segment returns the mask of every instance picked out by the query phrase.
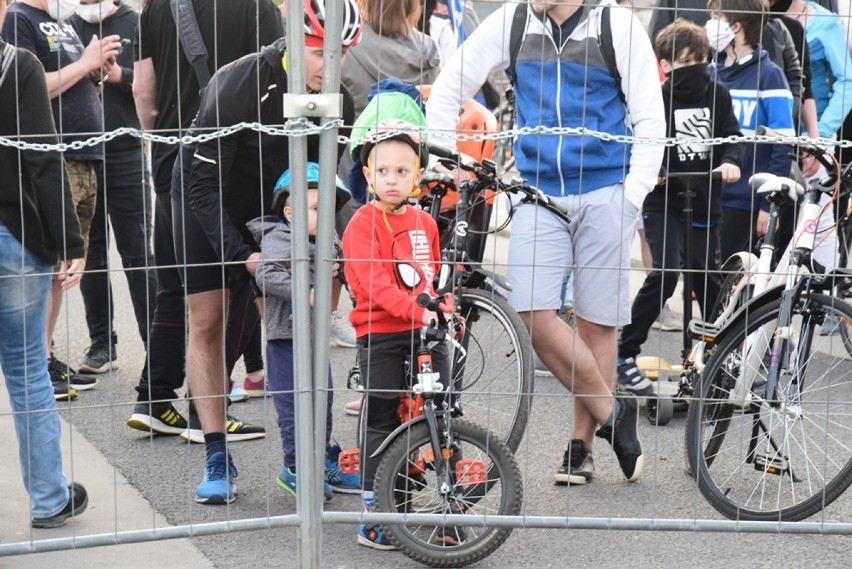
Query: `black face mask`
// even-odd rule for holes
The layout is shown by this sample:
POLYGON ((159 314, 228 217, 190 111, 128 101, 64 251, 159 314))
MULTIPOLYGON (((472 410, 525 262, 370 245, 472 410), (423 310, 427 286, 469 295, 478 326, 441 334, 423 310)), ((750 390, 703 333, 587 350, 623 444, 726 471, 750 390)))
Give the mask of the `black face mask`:
POLYGON ((770 9, 770 12, 775 13, 785 13, 789 8, 793 0, 777 0, 770 9))

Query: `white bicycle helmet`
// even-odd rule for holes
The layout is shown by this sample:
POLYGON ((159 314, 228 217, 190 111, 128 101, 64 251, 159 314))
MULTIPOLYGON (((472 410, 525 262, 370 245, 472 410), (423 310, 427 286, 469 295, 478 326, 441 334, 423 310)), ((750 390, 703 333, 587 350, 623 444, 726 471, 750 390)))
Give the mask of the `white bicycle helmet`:
MULTIPOLYGON (((342 47, 350 47, 356 45, 360 39, 362 26, 362 18, 356 0, 331 0, 343 2, 343 26, 341 40, 342 47)), ((305 20, 305 35, 325 38, 325 26, 326 0, 304 0, 305 20)))

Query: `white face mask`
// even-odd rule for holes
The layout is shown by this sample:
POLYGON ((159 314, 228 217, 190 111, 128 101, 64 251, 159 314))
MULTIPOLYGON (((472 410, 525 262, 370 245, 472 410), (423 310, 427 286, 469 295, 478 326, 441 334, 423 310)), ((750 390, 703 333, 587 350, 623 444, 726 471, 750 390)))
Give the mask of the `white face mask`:
POLYGON ((101 22, 105 19, 114 14, 118 7, 110 0, 104 0, 95 4, 80 4, 76 12, 83 20, 91 24, 95 24, 101 22))
POLYGON ((705 24, 705 29, 707 33, 712 49, 717 52, 723 52, 734 39, 735 35, 731 30, 729 25, 726 21, 719 19, 709 19, 705 24))
POLYGON ((80 4, 80 0, 48 0, 47 9, 48 14, 55 20, 62 21, 75 14, 76 11, 80 4))

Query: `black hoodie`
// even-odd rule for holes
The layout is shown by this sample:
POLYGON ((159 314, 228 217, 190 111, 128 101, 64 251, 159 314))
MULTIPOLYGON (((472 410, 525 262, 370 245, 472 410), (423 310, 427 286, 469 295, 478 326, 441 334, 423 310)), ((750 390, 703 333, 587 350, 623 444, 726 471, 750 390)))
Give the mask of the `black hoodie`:
MULTIPOLYGON (((673 70, 662 87, 667 123, 667 137, 707 139, 742 135, 737 118, 734 114, 731 97, 727 89, 711 80, 707 64, 698 64, 673 70)), ((744 145, 727 143, 720 145, 679 145, 667 148, 663 169, 667 172, 709 172, 724 162, 741 167, 744 145)), ((714 182, 712 190, 706 179, 698 182, 693 203, 695 223, 718 223, 721 219, 720 185, 714 182)), ((663 211, 667 208, 673 212, 683 212, 682 183, 681 179, 671 179, 667 184, 659 185, 646 197, 643 207, 643 211, 663 211)))

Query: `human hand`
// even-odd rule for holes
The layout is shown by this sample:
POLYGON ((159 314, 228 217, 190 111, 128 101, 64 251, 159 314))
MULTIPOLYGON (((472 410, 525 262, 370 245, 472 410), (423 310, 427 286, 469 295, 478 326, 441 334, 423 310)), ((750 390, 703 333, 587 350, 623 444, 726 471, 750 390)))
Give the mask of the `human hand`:
POLYGON ((721 181, 725 183, 734 183, 738 181, 742 175, 739 167, 735 165, 727 163, 723 163, 712 171, 721 173, 721 181))
POLYGON ((426 310, 423 314, 422 320, 422 324, 427 326, 431 324, 433 321, 437 321, 437 315, 434 311, 426 310))
POLYGON ((76 259, 62 261, 59 270, 58 280, 60 281, 62 290, 67 290, 79 284, 82 277, 85 266, 85 258, 80 258, 76 259))
POLYGON ((107 61, 111 59, 114 60, 118 54, 120 45, 120 37, 117 35, 111 35, 101 39, 95 34, 89 43, 86 47, 79 61, 84 65, 86 69, 90 72, 103 69, 107 61))
POLYGON ((106 62, 104 69, 104 73, 105 81, 111 83, 120 83, 122 78, 123 72, 121 67, 114 58, 106 62))
POLYGON ((454 299, 452 293, 445 293, 441 302, 437 305, 440 311, 446 314, 451 314, 454 310, 454 299))
POLYGON ((339 278, 340 264, 340 263, 336 261, 332 263, 332 279, 336 279, 339 278))
POLYGON ((758 237, 762 237, 766 235, 768 227, 769 219, 769 212, 761 210, 758 216, 755 229, 758 237))
POLYGON ((819 170, 820 164, 818 160, 812 155, 806 154, 802 158, 801 170, 802 174, 805 179, 809 179, 815 177, 819 170))
POLYGON ((245 262, 246 270, 253 276, 257 275, 256 274, 258 262, 260 261, 261 255, 259 252, 254 252, 247 258, 245 262))

